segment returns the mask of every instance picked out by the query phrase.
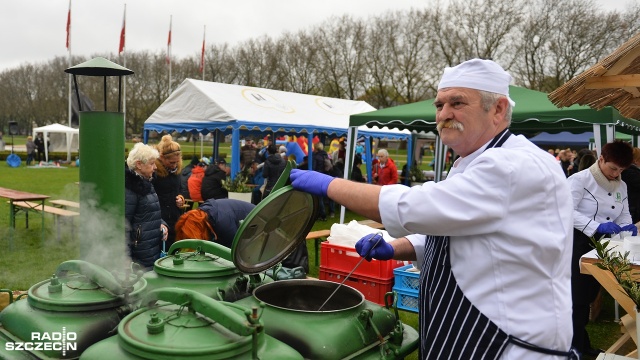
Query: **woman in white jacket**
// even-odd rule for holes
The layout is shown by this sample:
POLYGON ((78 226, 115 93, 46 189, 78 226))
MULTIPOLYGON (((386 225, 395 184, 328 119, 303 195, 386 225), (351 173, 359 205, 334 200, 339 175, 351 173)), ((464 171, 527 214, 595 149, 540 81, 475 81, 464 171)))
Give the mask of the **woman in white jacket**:
POLYGON ((621 180, 620 175, 633 162, 633 150, 629 144, 621 141, 616 141, 603 146, 601 156, 592 166, 573 175, 568 178, 570 185, 573 201, 574 230, 572 268, 573 325, 574 333, 572 344, 581 354, 596 355, 601 351, 592 348, 586 328, 589 318, 590 305, 595 299, 601 286, 592 276, 580 274, 580 257, 592 249, 591 238, 600 239, 603 235, 616 234, 622 231, 631 231, 633 235, 637 235, 637 227, 633 225, 628 206, 626 184, 621 180))

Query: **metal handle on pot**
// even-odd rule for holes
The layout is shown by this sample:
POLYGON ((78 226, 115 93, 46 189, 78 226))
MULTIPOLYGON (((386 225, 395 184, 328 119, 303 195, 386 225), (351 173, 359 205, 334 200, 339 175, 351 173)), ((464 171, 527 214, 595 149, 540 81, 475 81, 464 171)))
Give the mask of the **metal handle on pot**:
POLYGON ((231 249, 219 244, 212 241, 193 239, 187 239, 175 242, 169 249, 169 254, 173 254, 176 250, 181 249, 195 249, 200 248, 206 252, 211 254, 232 262, 231 249))
MULTIPOLYGON (((143 297, 141 304, 151 307, 157 300, 166 301, 178 305, 185 305, 197 312, 214 320, 227 329, 239 335, 244 336, 252 335, 255 331, 255 327, 249 325, 246 319, 215 300, 195 291, 191 290, 171 287, 153 290, 143 297)), ((250 310, 246 310, 244 314, 249 314, 250 310)))
POLYGON ((81 260, 70 260, 62 263, 58 266, 55 273, 57 277, 62 278, 66 277, 68 272, 70 271, 78 273, 88 278, 88 279, 106 289, 112 293, 118 295, 124 294, 126 290, 117 280, 112 274, 105 269, 94 264, 81 260))

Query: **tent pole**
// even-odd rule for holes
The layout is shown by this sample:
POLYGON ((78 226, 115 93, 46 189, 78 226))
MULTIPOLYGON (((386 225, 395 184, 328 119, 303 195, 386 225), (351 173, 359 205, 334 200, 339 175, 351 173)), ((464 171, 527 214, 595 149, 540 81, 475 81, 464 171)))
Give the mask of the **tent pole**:
POLYGON ((238 168, 239 166, 239 143, 240 131, 238 128, 234 128, 232 131, 231 155, 231 179, 235 179, 236 173, 240 172, 238 168))
MULTIPOLYGON (((355 153, 355 145, 357 140, 358 134, 358 128, 354 126, 349 126, 347 134, 347 147, 345 156, 344 173, 344 179, 351 179, 353 165, 355 153)), ((340 213, 340 224, 344 224, 346 208, 341 204, 340 213)))
POLYGON ((363 160, 366 164, 367 177, 367 181, 370 185, 372 182, 372 164, 373 158, 371 142, 371 137, 365 137, 365 144, 366 162, 364 158, 363 160))
POLYGON ((410 179, 411 169, 413 165, 415 156, 415 151, 414 146, 415 142, 414 140, 417 136, 417 134, 411 134, 407 139, 407 176, 404 180, 403 182, 404 184, 409 186, 410 184, 410 179))
POLYGON ((594 139, 597 153, 597 157, 599 158, 601 154, 602 141, 601 132, 601 128, 599 124, 593 124, 594 139))

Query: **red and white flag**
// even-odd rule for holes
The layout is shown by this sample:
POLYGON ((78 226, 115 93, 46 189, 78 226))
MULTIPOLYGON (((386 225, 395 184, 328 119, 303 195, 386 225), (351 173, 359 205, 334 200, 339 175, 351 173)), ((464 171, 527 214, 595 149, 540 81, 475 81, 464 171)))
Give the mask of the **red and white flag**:
POLYGON ((66 47, 70 52, 70 41, 71 21, 71 0, 69 0, 69 5, 67 21, 66 26, 66 47))
POLYGON ((205 54, 205 42, 206 30, 206 26, 205 24, 204 30, 202 46, 201 58, 200 67, 200 73, 203 73, 204 68, 205 54))
POLYGON ((126 3, 124 6, 124 11, 122 27, 120 35, 119 48, 118 54, 120 54, 124 51, 125 47, 126 29, 126 3))
POLYGON ((170 24, 168 36, 167 51, 167 55, 166 60, 167 64, 171 64, 171 45, 172 27, 172 15, 170 18, 170 24))

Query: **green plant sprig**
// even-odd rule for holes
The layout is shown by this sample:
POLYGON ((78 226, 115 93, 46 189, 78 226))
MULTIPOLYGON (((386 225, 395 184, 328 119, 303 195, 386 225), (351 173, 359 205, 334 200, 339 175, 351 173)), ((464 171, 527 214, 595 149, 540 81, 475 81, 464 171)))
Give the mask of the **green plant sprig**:
POLYGON ((223 188, 230 192, 247 193, 251 192, 252 188, 247 185, 250 179, 250 175, 248 170, 244 170, 237 173, 233 180, 229 175, 226 179, 221 181, 223 188))
POLYGON ((591 241, 595 248, 597 256, 601 261, 596 264, 601 269, 610 271, 614 276, 626 294, 626 295, 630 297, 636 306, 640 308, 640 285, 634 279, 634 275, 638 275, 632 271, 632 264, 629 258, 630 251, 622 253, 608 248, 610 240, 603 241, 604 235, 599 241, 592 237, 591 236, 591 241))

